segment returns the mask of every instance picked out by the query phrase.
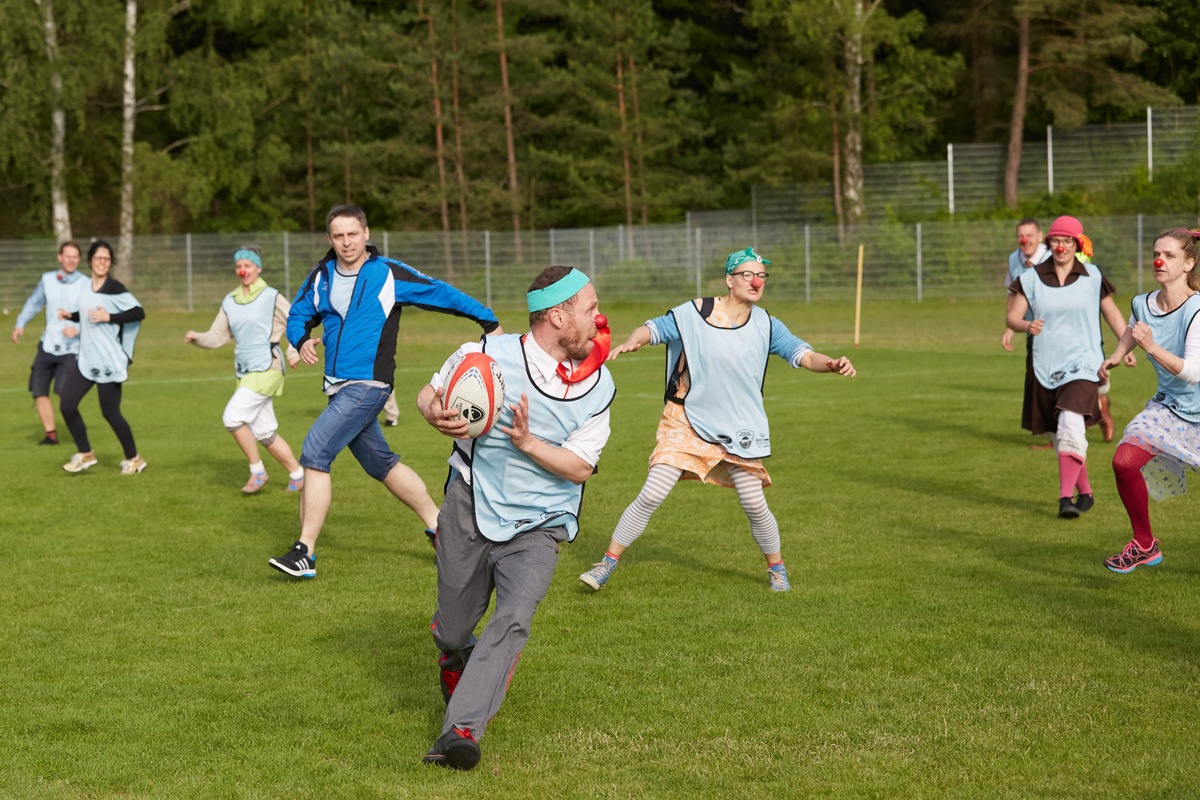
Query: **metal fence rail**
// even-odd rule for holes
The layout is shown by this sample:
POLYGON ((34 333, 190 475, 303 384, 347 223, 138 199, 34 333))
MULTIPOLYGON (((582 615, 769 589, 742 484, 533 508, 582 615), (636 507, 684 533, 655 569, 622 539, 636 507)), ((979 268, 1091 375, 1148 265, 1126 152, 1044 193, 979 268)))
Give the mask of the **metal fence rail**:
MULTIPOLYGON (((724 293, 722 263, 729 252, 752 244, 772 260, 769 299, 814 302, 854 297, 859 243, 864 246, 864 294, 869 299, 903 299, 919 301, 932 298, 1001 296, 1008 253, 1015 247, 1013 222, 931 222, 859 226, 840 240, 834 225, 668 225, 543 231, 524 235, 520 254, 511 233, 480 232, 464 237, 460 234, 373 232, 373 240, 380 250, 500 308, 519 308, 535 272, 550 264, 571 264, 593 277, 604 302, 646 302, 666 306, 692 296, 724 293)), ((137 237, 131 289, 148 309, 215 309, 222 296, 237 286, 231 255, 240 244, 251 240, 263 247, 267 280, 291 297, 329 245, 322 234, 259 233, 240 235, 193 235, 137 237)), ((1150 288, 1148 253, 1160 228, 1195 224, 1194 218, 1138 217, 1084 218, 1085 229, 1094 242, 1097 263, 1124 296, 1150 288)), ((41 273, 56 266, 54 243, 48 240, 0 241, 0 305, 11 325, 41 273)))

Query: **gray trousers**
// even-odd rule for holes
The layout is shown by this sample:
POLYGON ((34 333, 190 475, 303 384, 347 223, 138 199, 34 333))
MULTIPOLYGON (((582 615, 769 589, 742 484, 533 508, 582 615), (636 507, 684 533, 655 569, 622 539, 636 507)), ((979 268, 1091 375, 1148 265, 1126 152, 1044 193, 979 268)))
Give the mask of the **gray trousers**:
POLYGON ((533 614, 549 588, 557 562, 560 543, 567 538, 562 526, 523 533, 504 543, 490 542, 476 531, 472 488, 456 474, 447 489, 439 516, 436 555, 438 579, 438 605, 430 626, 434 640, 441 653, 438 664, 445 669, 464 669, 446 710, 441 733, 454 727, 467 728, 478 741, 500 707, 524 645, 529 637, 533 614), (494 591, 496 608, 477 640, 473 631, 486 612, 494 591))

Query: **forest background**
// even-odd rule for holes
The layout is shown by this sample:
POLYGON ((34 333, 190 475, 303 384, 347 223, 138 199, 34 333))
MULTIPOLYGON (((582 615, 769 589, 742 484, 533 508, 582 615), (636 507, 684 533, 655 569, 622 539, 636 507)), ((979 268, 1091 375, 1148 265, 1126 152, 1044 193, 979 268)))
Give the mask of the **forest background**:
MULTIPOLYGON (((747 207, 752 187, 826 181, 834 187, 830 223, 863 222, 862 165, 943 155, 947 142, 1007 142, 1006 200, 989 214, 1047 213, 1056 198, 1016 196, 1022 142, 1051 125, 1068 128, 1141 119, 1147 107, 1197 103, 1200 86, 1200 5, 1191 0, 604 0, 124 0, 0 0, 0 238, 71 237, 75 231, 117 231, 132 244, 132 234, 322 230, 324 211, 334 202, 353 201, 368 209, 373 227, 397 231, 510 229, 519 243, 522 230, 679 222, 687 211, 747 207)), ((1072 198, 1072 214, 1194 213, 1200 191, 1200 146, 1169 180, 1131 180, 1122 190, 1072 198)))

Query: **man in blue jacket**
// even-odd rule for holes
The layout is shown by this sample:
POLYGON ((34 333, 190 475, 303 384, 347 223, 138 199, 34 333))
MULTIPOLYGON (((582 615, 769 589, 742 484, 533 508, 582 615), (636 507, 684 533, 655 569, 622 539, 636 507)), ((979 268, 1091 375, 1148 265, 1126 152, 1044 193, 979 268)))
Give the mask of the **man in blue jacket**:
POLYGON ((331 503, 332 491, 330 468, 337 454, 347 447, 366 471, 421 517, 432 540, 439 512, 419 475, 400 462, 385 440, 377 419, 393 389, 399 317, 404 305, 465 317, 479 323, 485 334, 502 333, 496 315, 470 296, 401 262, 381 257, 369 242, 366 214, 354 205, 334 205, 326 216, 327 235, 332 248, 306 279, 295 298, 288 317, 287 336, 306 364, 317 364, 317 345, 325 349, 324 389, 330 402, 314 423, 304 441, 299 461, 305 473, 301 502, 301 536, 287 553, 268 561, 271 566, 293 577, 316 577, 314 549, 331 503), (310 336, 316 326, 323 326, 322 337, 310 336))

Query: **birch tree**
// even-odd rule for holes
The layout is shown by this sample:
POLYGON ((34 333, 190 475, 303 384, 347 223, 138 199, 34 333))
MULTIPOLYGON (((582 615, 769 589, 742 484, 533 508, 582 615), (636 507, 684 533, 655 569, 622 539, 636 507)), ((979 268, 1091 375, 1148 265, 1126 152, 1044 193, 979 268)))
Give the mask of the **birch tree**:
POLYGON ((64 106, 63 77, 58 44, 58 29, 55 19, 52 0, 34 0, 40 7, 43 17, 43 34, 46 56, 50 71, 51 121, 50 168, 51 220, 56 241, 61 243, 73 239, 64 165, 65 159, 66 115, 64 106))
POLYGON ((136 79, 136 57, 138 5, 137 0, 126 0, 122 96, 121 179, 120 208, 120 235, 114 268, 115 277, 122 282, 130 282, 133 276, 132 261, 134 246, 133 236, 135 219, 134 200, 134 139, 137 108, 136 79))

